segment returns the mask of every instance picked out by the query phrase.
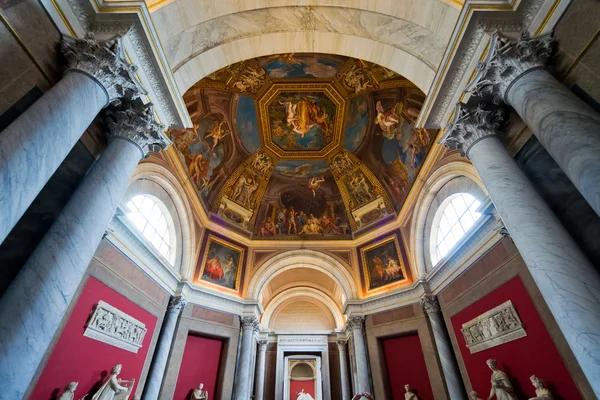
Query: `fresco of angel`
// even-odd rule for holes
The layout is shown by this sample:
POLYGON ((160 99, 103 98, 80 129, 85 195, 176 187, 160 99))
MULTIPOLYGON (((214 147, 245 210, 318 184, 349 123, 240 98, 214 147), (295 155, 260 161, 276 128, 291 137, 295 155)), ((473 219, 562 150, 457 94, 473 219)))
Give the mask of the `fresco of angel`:
POLYGON ((210 149, 211 154, 219 143, 219 141, 225 138, 230 132, 227 130, 222 128, 222 127, 225 122, 226 121, 222 121, 205 136, 204 139, 212 138, 212 146, 210 149))
POLYGON ((383 136, 389 139, 393 139, 396 134, 396 130, 397 126, 401 123, 402 119, 396 112, 397 107, 403 105, 400 102, 395 104, 392 108, 385 112, 380 100, 376 104, 377 115, 375 121, 378 124, 382 131, 383 136))
POLYGON ((314 176, 309 180, 307 187, 308 185, 309 190, 311 190, 314 198, 316 197, 316 192, 319 188, 321 183, 325 182, 325 181, 324 177, 320 177, 314 176))

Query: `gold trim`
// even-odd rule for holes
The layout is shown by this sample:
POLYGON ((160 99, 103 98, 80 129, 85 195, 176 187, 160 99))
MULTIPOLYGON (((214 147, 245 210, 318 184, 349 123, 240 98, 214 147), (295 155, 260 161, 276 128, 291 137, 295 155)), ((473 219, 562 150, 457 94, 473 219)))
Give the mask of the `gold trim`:
POLYGON ((78 37, 75 31, 62 11, 61 7, 59 5, 56 1, 57 0, 50 0, 55 8, 61 19, 66 26, 69 31, 70 35, 74 37, 78 37))
POLYGON ((243 268, 244 256, 245 250, 241 247, 235 245, 212 234, 209 234, 207 238, 206 245, 204 249, 204 253, 202 256, 202 262, 198 274, 192 282, 196 284, 205 284, 208 286, 216 288, 223 292, 230 293, 240 296, 241 294, 240 282, 241 278, 241 273, 243 268), (203 280, 203 276, 210 247, 213 242, 221 245, 239 253, 238 258, 237 268, 234 288, 232 289, 213 283, 209 281, 203 280))

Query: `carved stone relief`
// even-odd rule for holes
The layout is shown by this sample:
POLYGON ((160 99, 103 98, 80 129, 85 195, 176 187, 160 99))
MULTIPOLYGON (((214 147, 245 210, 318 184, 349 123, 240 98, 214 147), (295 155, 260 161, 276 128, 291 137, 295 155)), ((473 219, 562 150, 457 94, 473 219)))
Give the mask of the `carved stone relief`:
POLYGON ((510 300, 494 308, 463 324, 461 330, 465 339, 467 346, 472 354, 515 340, 527 336, 522 323, 511 301, 510 300))
POLYGON ((139 321, 105 302, 100 300, 97 305, 93 308, 91 315, 85 327, 84 336, 91 338, 134 353, 137 353, 142 346, 143 340, 147 331, 145 324, 139 321))

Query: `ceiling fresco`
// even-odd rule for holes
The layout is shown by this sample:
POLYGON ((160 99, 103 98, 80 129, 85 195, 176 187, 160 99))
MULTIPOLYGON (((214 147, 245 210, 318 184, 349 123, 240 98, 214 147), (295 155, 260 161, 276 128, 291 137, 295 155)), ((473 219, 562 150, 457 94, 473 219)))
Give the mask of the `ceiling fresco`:
POLYGON ((211 218, 257 240, 289 240, 352 239, 393 219, 400 210, 432 144, 433 132, 415 129, 414 124, 425 98, 424 94, 405 78, 383 67, 360 60, 335 55, 307 53, 277 55, 248 60, 223 68, 200 81, 183 96, 194 124, 194 129, 170 130, 170 136, 204 207, 211 218))

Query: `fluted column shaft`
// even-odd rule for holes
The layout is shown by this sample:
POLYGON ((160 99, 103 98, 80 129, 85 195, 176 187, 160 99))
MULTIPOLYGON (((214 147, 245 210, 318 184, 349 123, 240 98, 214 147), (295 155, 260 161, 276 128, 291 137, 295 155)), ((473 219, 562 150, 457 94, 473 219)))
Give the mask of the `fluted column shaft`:
MULTIPOLYGON (((56 331, 80 283, 138 163, 143 155, 142 146, 116 127, 116 132, 110 139, 106 149, 85 177, 51 227, 0 300, 0 381, 4 382, 0 398, 10 400, 21 398, 26 390, 56 331)), ((146 125, 139 128, 147 132, 152 128, 146 125)))
POLYGON ((453 400, 467 400, 466 394, 454 353, 437 299, 433 296, 428 296, 421 299, 421 303, 425 312, 428 316, 430 321, 437 351, 439 356, 446 385, 448 392, 449 398, 453 400))
POLYGON ((144 400, 154 400, 158 399, 164 376, 172 344, 176 329, 178 318, 181 312, 185 306, 186 302, 181 296, 171 297, 167 310, 160 334, 157 343, 144 392, 144 400))
POLYGON ((266 365, 266 352, 268 344, 267 340, 262 340, 258 342, 258 357, 257 362, 256 381, 255 400, 263 400, 264 396, 265 369, 266 365))
MULTIPOLYGON (((570 347, 590 383, 600 381, 600 347, 597 339, 600 335, 600 275, 567 232, 504 147, 498 137, 502 118, 491 117, 491 113, 480 108, 470 112, 460 105, 455 112, 455 118, 442 139, 452 147, 459 143, 467 153, 487 190, 489 195, 570 347)), ((596 394, 600 398, 600 385, 591 384, 596 394)))
POLYGON ((129 87, 122 81, 129 79, 117 73, 131 67, 120 58, 118 41, 98 42, 91 40, 70 38, 66 35, 63 39, 63 52, 69 61, 69 68, 61 80, 6 128, 0 134, 0 211, 0 242, 1 244, 12 229, 97 115, 101 109, 120 97, 134 97, 137 93, 135 86, 129 87), (109 64, 113 69, 106 68, 109 64))
POLYGON ((241 319, 242 336, 240 350, 238 369, 237 384, 235 395, 235 400, 248 400, 251 396, 252 356, 254 336, 258 329, 258 320, 254 317, 242 317, 241 319))
POLYGON ((338 340, 337 345, 339 354, 340 374, 340 380, 342 392, 342 399, 349 399, 353 396, 351 396, 349 381, 347 363, 346 346, 347 342, 344 340, 338 340))
POLYGON ((531 38, 525 31, 519 40, 513 41, 496 32, 492 37, 489 50, 484 61, 478 66, 477 73, 468 90, 483 98, 491 96, 497 104, 503 102, 513 107, 540 142, 574 184, 596 213, 600 216, 600 115, 551 75, 544 67, 551 57, 553 45, 552 37, 548 34, 531 38))
POLYGON ((357 382, 357 392, 367 392, 371 393, 371 388, 368 363, 368 359, 364 335, 364 317, 360 316, 351 316, 348 320, 348 324, 352 331, 353 336, 354 354, 356 366, 357 382))

